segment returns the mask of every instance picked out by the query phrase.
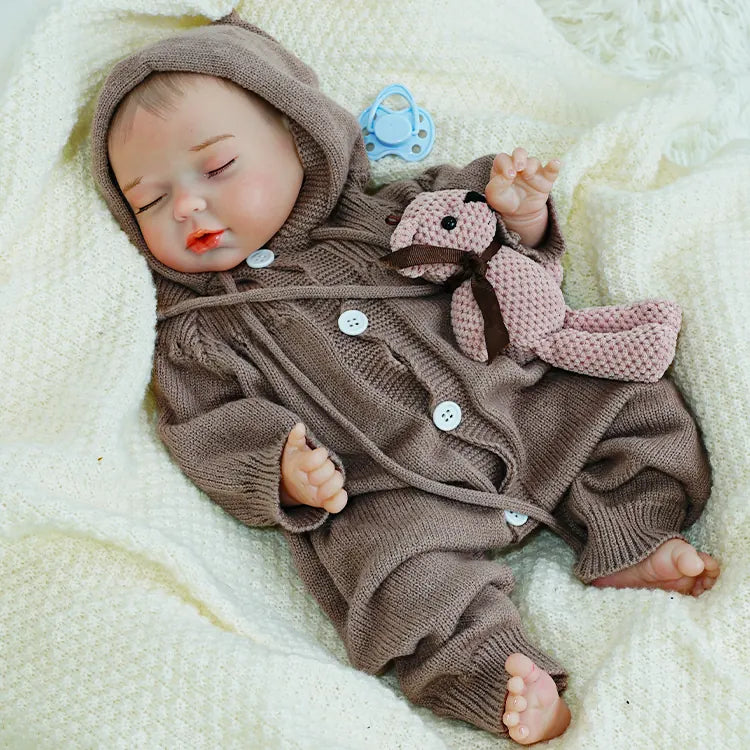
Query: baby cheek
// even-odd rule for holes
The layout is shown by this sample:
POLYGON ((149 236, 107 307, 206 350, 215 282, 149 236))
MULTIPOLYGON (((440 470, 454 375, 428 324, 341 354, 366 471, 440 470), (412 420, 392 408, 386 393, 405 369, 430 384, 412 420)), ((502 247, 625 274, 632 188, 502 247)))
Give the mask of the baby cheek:
POLYGON ((145 241, 149 248, 156 243, 158 236, 158 232, 151 226, 145 226, 141 225, 141 232, 145 241))
POLYGON ((164 255, 164 251, 166 244, 166 239, 163 231, 160 227, 151 225, 141 227, 141 232, 148 248, 154 256, 161 260, 164 255))
POLYGON ((271 171, 255 171, 242 177, 234 187, 232 193, 236 207, 241 212, 256 216, 276 200, 278 193, 275 177, 271 171))

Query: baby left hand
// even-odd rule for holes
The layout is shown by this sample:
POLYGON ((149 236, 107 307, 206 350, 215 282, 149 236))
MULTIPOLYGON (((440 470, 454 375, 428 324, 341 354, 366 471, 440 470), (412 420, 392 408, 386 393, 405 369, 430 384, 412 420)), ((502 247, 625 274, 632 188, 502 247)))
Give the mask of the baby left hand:
POLYGON ((546 222, 546 203, 553 184, 557 178, 561 164, 559 160, 553 159, 544 168, 538 159, 529 156, 524 148, 515 148, 512 154, 500 153, 494 159, 491 171, 490 179, 485 189, 485 194, 489 205, 503 216, 507 223, 507 219, 528 220, 543 215, 546 222))

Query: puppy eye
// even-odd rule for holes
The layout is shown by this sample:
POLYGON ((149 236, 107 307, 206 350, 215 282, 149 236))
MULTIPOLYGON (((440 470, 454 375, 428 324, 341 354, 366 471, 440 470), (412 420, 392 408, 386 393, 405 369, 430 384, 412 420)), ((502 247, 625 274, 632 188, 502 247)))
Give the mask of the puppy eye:
POLYGON ((454 217, 449 215, 444 217, 441 221, 441 226, 445 229, 449 231, 453 230, 457 224, 457 219, 454 217))

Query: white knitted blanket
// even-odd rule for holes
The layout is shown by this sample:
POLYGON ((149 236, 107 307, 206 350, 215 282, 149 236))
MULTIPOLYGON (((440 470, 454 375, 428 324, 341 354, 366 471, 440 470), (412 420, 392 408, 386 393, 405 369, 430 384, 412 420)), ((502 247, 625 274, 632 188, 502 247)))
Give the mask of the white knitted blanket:
MULTIPOLYGON (((0 682, 0 746, 12 748, 337 748, 482 750, 504 744, 491 735, 409 705, 390 676, 374 678, 351 669, 332 627, 300 585, 279 532, 245 528, 227 516, 183 477, 154 434, 154 403, 148 389, 156 302, 147 267, 115 224, 89 178, 87 133, 95 94, 111 64, 138 46, 230 12, 232 0, 52 0, 31 26, 0 93, 0 682)), ((520 145, 544 159, 559 155, 565 163, 554 194, 569 244, 564 287, 570 306, 627 302, 652 295, 676 299, 685 311, 673 374, 700 423, 715 471, 713 498, 689 537, 720 560, 724 571, 715 589, 696 600, 656 591, 600 590, 584 586, 570 574, 574 556, 548 531, 505 557, 518 576, 515 598, 531 637, 569 669, 572 725, 555 748, 746 748, 750 746, 750 559, 750 404, 750 140, 750 12, 747 2, 677 0, 244 0, 238 11, 273 34, 318 71, 324 91, 358 114, 388 82, 404 82, 437 122, 437 143, 426 162, 416 165, 390 158, 374 166, 382 180, 520 145)))

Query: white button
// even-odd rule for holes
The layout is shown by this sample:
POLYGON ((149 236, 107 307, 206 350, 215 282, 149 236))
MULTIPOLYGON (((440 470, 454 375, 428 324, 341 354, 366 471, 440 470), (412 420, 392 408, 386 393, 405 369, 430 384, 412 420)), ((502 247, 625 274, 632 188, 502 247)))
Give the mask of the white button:
POLYGON ((528 516, 524 514, 511 511, 505 509, 504 514, 507 522, 514 526, 520 526, 526 523, 528 519, 528 516))
POLYGON ((252 268, 263 268, 268 266, 274 262, 275 258, 275 254, 270 249, 262 248, 261 249, 254 251, 246 260, 247 265, 252 268))
POLYGON ((367 316, 359 310, 354 309, 343 312, 338 319, 338 327, 344 334, 355 336, 361 334, 367 329, 369 322, 367 316))
POLYGON ((438 404, 432 414, 433 423, 441 430, 448 431, 455 429, 461 423, 461 409, 459 405, 452 401, 443 401, 438 404))

